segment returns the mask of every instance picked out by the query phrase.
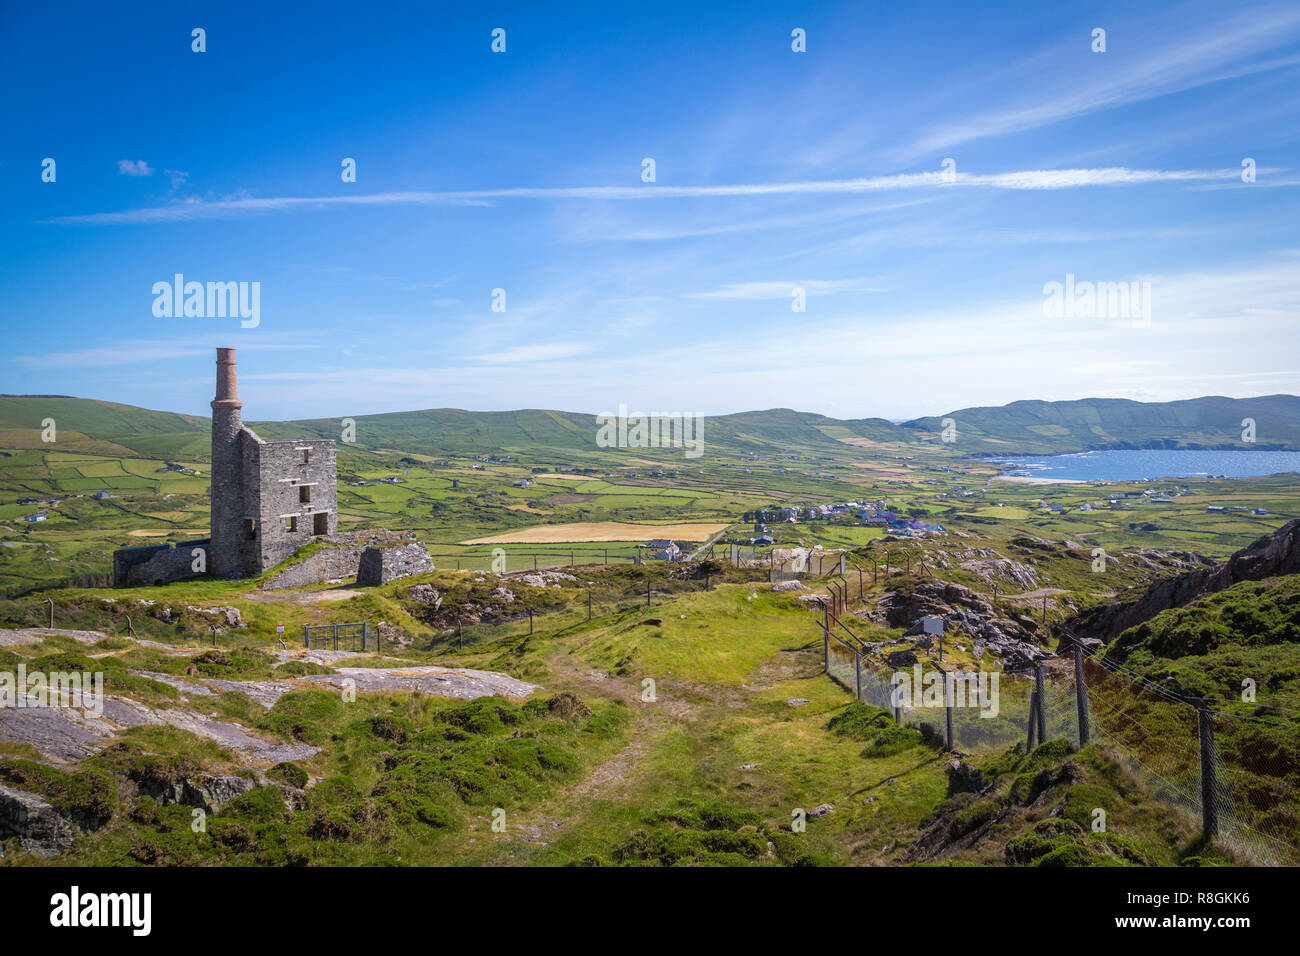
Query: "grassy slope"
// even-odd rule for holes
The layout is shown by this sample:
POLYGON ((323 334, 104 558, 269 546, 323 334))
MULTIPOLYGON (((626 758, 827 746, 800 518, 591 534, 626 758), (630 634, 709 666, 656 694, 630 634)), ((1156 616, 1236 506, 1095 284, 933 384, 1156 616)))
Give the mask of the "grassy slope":
MULTIPOLYGON (((820 673, 820 641, 815 616, 792 597, 746 582, 734 571, 711 591, 667 580, 661 568, 579 568, 580 581, 535 592, 508 581, 526 601, 551 606, 531 637, 521 622, 460 648, 426 625, 431 650, 404 652, 406 659, 505 670, 545 686, 526 704, 487 700, 467 704, 407 694, 362 695, 351 706, 325 690, 292 693, 268 713, 238 693, 207 700, 212 709, 267 734, 322 745, 319 756, 271 775, 289 782, 304 771, 317 780, 303 808, 288 814, 275 791, 243 796, 210 820, 206 834, 192 833, 190 809, 120 799, 108 775, 146 781, 234 767, 231 754, 181 731, 142 727, 68 774, 29 767, 21 747, 0 748, 0 777, 40 792, 70 809, 103 814, 110 822, 57 861, 109 865, 148 863, 293 865, 305 863, 620 864, 866 864, 922 862, 1125 864, 1194 861, 1204 856, 1185 822, 1154 801, 1105 754, 1047 747, 1030 759, 1015 752, 980 762, 997 789, 979 800, 956 785, 942 754, 850 697, 820 673), (650 609, 616 600, 647 573, 660 575, 650 609), (1107 808, 1112 838, 1086 836, 1093 806, 1107 808), (791 821, 823 803, 835 809, 798 832, 791 821), (946 845, 934 852, 918 850, 918 841, 941 831, 946 845), (585 620, 586 579, 597 593, 595 620, 585 620), (493 810, 505 810, 507 829, 493 832, 493 810), (646 678, 655 680, 654 700, 645 699, 646 678), (1050 824, 1059 815, 1081 827, 1050 824)), ((272 676, 265 649, 274 619, 310 616, 352 620, 359 610, 420 628, 419 612, 399 581, 339 605, 270 604, 240 592, 238 584, 194 582, 162 589, 171 605, 227 603, 241 607, 254 626, 220 635, 222 652, 197 660, 201 675, 242 679, 272 676)), ((119 638, 108 641, 121 689, 133 668, 176 672, 186 664, 119 638)), ((202 641, 202 615, 185 613, 179 623, 137 617, 139 631, 173 641, 202 641)), ((63 638, 16 650, 33 657, 86 651, 63 638)), ((122 613, 87 593, 79 625, 122 613)), ((136 678, 153 706, 178 706, 172 689, 136 678)), ((427 578, 449 594, 472 575, 441 572, 427 578)), ((11 852, 6 863, 40 862, 11 852)))
POLYGON ((1280 395, 1246 399, 1234 399, 1215 396, 1165 403, 1141 403, 1123 399, 1087 399, 1063 402, 1021 401, 998 407, 971 408, 904 423, 904 427, 926 434, 939 435, 945 418, 954 419, 963 442, 972 443, 985 452, 1038 454, 1108 447, 1211 447, 1248 448, 1241 440, 1243 418, 1254 418, 1257 426, 1256 447, 1300 448, 1300 397, 1280 395))

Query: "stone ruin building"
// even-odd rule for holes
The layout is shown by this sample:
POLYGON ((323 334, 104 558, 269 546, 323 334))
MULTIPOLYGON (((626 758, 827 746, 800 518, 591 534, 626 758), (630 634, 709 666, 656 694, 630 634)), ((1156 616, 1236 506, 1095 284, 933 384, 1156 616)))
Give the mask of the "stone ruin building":
MULTIPOLYGON (((242 422, 233 348, 218 348, 216 392, 212 407, 210 537, 176 544, 125 549, 114 552, 114 583, 118 586, 133 584, 158 585, 207 572, 226 579, 253 577, 277 565, 314 540, 322 540, 331 553, 328 560, 311 561, 283 587, 356 575, 366 550, 389 546, 398 539, 405 574, 433 570, 432 560, 412 536, 373 531, 342 535, 337 534, 336 443, 332 440, 263 440, 242 422)), ((368 572, 359 583, 379 583, 401 575, 390 560, 373 557, 366 560, 368 572), (375 564, 389 566, 384 574, 370 571, 375 564)))

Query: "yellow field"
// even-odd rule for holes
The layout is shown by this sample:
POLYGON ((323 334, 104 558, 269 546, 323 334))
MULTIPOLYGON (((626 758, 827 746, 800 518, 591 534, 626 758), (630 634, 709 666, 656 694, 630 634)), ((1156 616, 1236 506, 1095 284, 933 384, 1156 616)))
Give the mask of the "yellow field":
POLYGON ((560 543, 638 541, 660 538, 688 541, 702 541, 728 527, 725 523, 636 524, 615 522, 582 522, 576 523, 551 525, 520 529, 507 533, 459 542, 463 544, 530 543, 560 543))

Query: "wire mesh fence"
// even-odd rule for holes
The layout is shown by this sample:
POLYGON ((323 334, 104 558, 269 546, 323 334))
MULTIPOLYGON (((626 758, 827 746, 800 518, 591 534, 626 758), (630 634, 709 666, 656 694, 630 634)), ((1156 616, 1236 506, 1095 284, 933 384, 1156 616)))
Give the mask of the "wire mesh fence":
POLYGON ((588 589, 586 601, 552 605, 505 605, 501 612, 488 617, 478 617, 468 612, 440 618, 441 635, 433 642, 438 645, 469 646, 545 633, 554 635, 569 628, 582 626, 593 620, 604 621, 634 612, 654 616, 654 608, 685 594, 705 592, 717 586, 717 578, 708 575, 669 577, 648 574, 641 580, 614 587, 607 581, 588 589))
POLYGON ((1180 690, 1146 678, 1099 654, 1086 661, 1088 695, 1095 731, 1158 798, 1200 822, 1221 843, 1251 862, 1268 865, 1300 863, 1300 739, 1295 724, 1274 716, 1234 714, 1185 696, 1180 690))
POLYGON ((649 551, 617 548, 593 550, 589 548, 540 550, 523 552, 500 549, 495 553, 488 551, 456 552, 452 553, 431 551, 430 555, 436 568, 443 570, 479 571, 494 573, 509 573, 531 568, 535 570, 596 565, 631 564, 649 559, 649 551))
POLYGON ((823 620, 828 674, 863 702, 893 712, 901 724, 917 727, 954 750, 972 754, 991 753, 1056 739, 1099 742, 1143 784, 1145 791, 1239 858, 1260 865, 1300 864, 1300 729, 1276 708, 1259 707, 1249 714, 1215 708, 1177 688, 1146 678, 1099 654, 1045 660, 1028 673, 968 672, 930 662, 903 669, 884 666, 868 657, 865 645, 835 617, 833 599, 823 620))

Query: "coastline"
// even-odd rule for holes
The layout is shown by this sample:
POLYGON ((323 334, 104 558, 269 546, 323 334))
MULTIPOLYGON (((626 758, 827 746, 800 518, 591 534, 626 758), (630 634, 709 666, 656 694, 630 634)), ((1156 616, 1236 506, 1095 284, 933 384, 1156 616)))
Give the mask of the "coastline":
POLYGON ((1053 478, 1030 476, 997 475, 992 478, 993 481, 1001 481, 1020 484, 1031 485, 1081 484, 1087 484, 1087 480, 1079 479, 1053 478))

